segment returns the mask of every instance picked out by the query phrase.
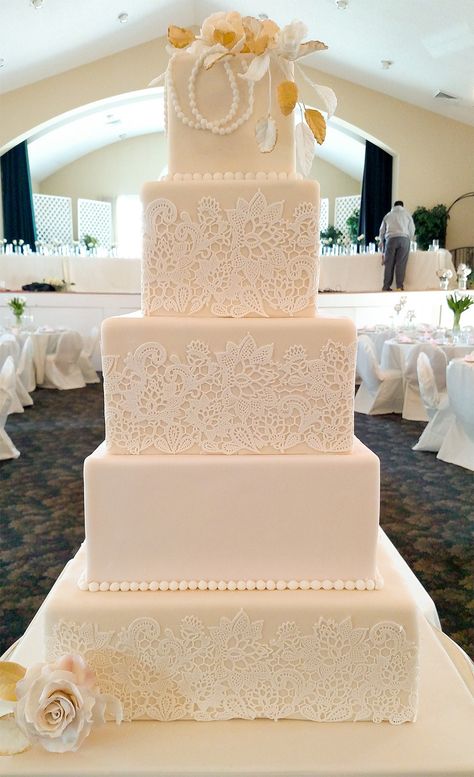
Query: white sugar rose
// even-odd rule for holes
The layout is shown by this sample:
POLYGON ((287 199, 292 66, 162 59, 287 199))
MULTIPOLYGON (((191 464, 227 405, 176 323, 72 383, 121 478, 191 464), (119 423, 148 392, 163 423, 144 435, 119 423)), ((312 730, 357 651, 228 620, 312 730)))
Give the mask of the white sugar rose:
POLYGON ((203 23, 201 30, 200 37, 207 45, 212 46, 216 44, 216 32, 221 33, 234 33, 232 39, 234 44, 244 36, 244 31, 242 23, 242 16, 237 12, 218 12, 209 16, 203 23))
POLYGON ((77 750, 94 725, 105 721, 105 714, 108 708, 114 715, 116 722, 121 722, 121 705, 115 698, 99 694, 95 684, 95 676, 80 656, 68 655, 51 664, 38 664, 28 669, 24 677, 16 686, 17 702, 15 713, 16 722, 21 730, 32 743, 37 743, 50 752, 64 752, 77 750))
POLYGON ((294 21, 281 29, 278 34, 277 43, 277 50, 280 55, 287 59, 292 60, 297 59, 299 48, 303 40, 307 35, 308 31, 306 25, 299 21, 294 21))

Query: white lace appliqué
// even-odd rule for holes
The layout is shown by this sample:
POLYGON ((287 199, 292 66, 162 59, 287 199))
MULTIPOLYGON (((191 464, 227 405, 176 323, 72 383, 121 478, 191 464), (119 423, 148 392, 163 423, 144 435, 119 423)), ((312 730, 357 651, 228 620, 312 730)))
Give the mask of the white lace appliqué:
POLYGON ((217 625, 205 626, 196 616, 185 617, 175 629, 163 628, 153 618, 139 618, 117 631, 102 631, 92 623, 81 624, 62 621, 56 625, 48 643, 48 661, 69 652, 81 654, 96 673, 101 691, 120 698, 127 719, 152 719, 165 721, 183 719, 206 721, 236 718, 294 718, 332 722, 365 720, 398 723, 414 720, 416 714, 417 648, 408 639, 402 626, 392 622, 381 622, 369 628, 354 628, 350 618, 338 622, 321 618, 307 635, 294 623, 284 622, 269 641, 263 638, 263 621, 252 622, 242 609, 234 618, 221 617, 217 625))
POLYGON ((187 211, 179 211, 174 203, 167 199, 159 199, 148 205, 145 215, 144 251, 142 296, 144 313, 149 315, 153 313, 191 315, 206 309, 214 316, 241 317, 248 315, 266 316, 271 311, 292 316, 314 304, 317 289, 316 238, 318 231, 317 209, 312 203, 300 203, 295 209, 291 219, 286 220, 283 215, 284 202, 268 203, 263 193, 259 190, 249 202, 239 197, 235 209, 223 209, 214 197, 203 197, 198 201, 195 221, 187 211))
POLYGON ((309 360, 304 346, 296 345, 289 348, 279 362, 273 356, 274 344, 258 345, 249 333, 238 343, 228 342, 224 352, 213 352, 203 341, 191 341, 186 348, 186 357, 181 359, 175 354, 168 354, 163 345, 156 342, 145 343, 123 358, 108 355, 104 359, 104 375, 106 438, 109 449, 131 454, 143 453, 153 448, 164 453, 206 452, 226 454, 272 452, 346 452, 352 450, 353 426, 354 346, 328 341, 317 358, 309 360))

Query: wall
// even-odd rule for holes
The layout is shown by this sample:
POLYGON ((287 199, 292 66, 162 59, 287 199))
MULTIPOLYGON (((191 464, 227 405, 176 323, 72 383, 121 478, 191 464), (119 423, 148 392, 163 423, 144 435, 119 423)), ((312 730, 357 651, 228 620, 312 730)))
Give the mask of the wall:
POLYGON ((144 181, 158 178, 167 162, 165 138, 163 133, 154 133, 119 141, 82 157, 62 168, 36 185, 35 191, 40 193, 71 197, 73 201, 73 233, 77 236, 77 197, 113 201, 120 194, 138 194, 144 181))
POLYGON ((334 166, 316 156, 311 170, 310 177, 317 179, 320 184, 320 192, 321 198, 329 198, 329 224, 335 224, 335 198, 339 196, 357 195, 361 193, 361 182, 353 178, 334 166))
MULTIPOLYGON (((368 138, 384 145, 396 155, 394 196, 402 198, 411 210, 420 204, 430 207, 438 203, 450 204, 460 194, 474 189, 474 127, 460 123, 342 79, 308 69, 314 81, 333 87, 338 97, 337 116, 363 132, 368 138)), ((64 112, 105 97, 144 88, 151 79, 165 69, 167 60, 163 37, 11 92, 1 96, 0 150, 5 151, 7 147, 27 135, 33 126, 37 126, 64 112)), ((448 230, 448 245, 474 245, 474 218, 453 218, 448 230)), ((300 92, 309 105, 314 102, 314 96, 309 86, 303 82, 300 92)))

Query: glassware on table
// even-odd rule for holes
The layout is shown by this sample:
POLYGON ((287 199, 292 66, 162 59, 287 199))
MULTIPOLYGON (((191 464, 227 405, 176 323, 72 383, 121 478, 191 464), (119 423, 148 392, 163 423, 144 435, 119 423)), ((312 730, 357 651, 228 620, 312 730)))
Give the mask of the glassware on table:
POLYGON ((458 289, 464 292, 467 288, 467 279, 472 271, 470 267, 464 263, 460 263, 458 266, 456 271, 458 280, 458 289))

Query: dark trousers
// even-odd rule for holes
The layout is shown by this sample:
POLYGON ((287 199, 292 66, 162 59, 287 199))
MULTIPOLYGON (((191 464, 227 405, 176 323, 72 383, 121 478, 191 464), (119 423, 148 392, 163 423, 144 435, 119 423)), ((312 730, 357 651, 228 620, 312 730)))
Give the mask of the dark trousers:
POLYGON ((404 282, 406 267, 410 250, 410 237, 397 236, 387 238, 385 246, 384 258, 385 264, 383 290, 389 290, 393 280, 394 270, 395 272, 397 288, 401 288, 404 282))

